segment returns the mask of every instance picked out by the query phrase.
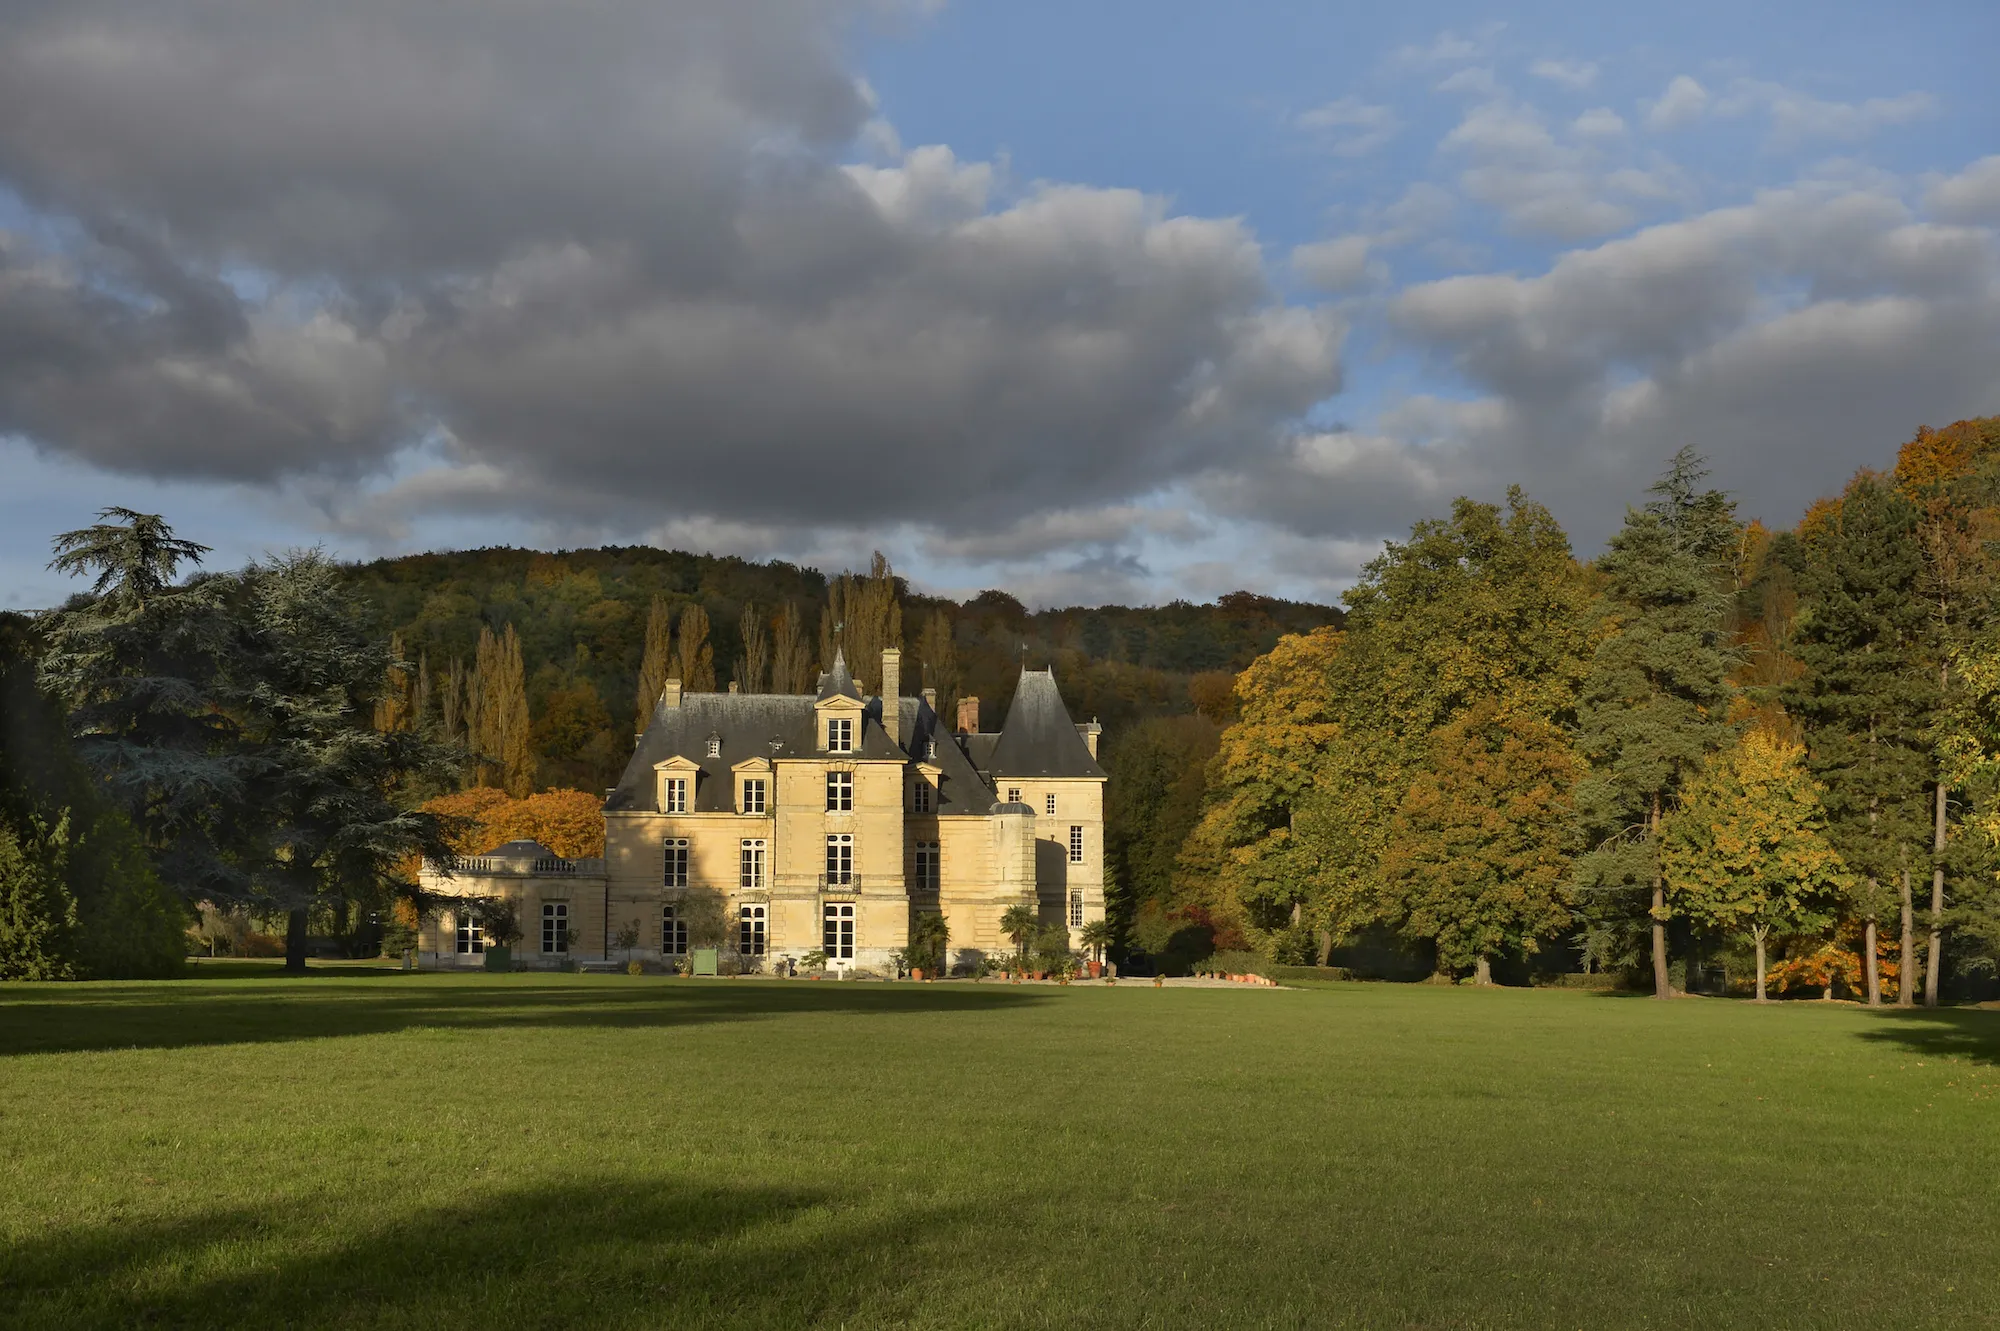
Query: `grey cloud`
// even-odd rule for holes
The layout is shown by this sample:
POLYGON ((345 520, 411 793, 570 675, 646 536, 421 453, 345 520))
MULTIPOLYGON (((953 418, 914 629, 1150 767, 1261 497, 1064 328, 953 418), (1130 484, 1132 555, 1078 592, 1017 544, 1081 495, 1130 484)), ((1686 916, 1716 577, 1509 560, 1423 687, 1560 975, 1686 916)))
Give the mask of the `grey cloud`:
POLYGON ((1928 206, 1946 221, 1968 223, 2000 223, 2000 155, 1984 157, 1956 175, 1937 181, 1928 192, 1928 206))
POLYGON ((1258 515, 1302 535, 1397 529, 1460 491, 1494 499, 1513 480, 1552 506, 1586 550, 1600 541, 1670 453, 1691 442, 1715 460, 1719 479, 1741 492, 1745 511, 1785 523, 1857 465, 1879 463, 1917 425, 2000 411, 2000 262, 1992 232, 1924 220, 1887 193, 1789 189, 1565 255, 1540 277, 1469 276, 1416 285, 1390 303, 1391 320, 1412 343, 1454 369, 1475 395, 1467 400, 1412 398, 1377 421, 1372 433, 1302 436, 1284 453, 1206 484, 1220 509, 1258 515))
POLYGON ((0 363, 0 429, 110 468, 288 482, 310 473, 379 474, 420 441, 438 450, 438 470, 353 500, 347 520, 387 532, 423 511, 468 509, 644 530, 681 521, 752 530, 897 524, 1004 532, 1042 511, 1120 504, 1205 468, 1279 448, 1285 424, 1339 386, 1341 326, 1331 313, 1276 305, 1256 239, 1240 222, 1177 217, 1138 193, 1046 184, 1018 191, 996 169, 924 147, 870 167, 838 165, 849 144, 896 145, 840 51, 844 26, 883 6, 827 0, 615 0, 598 6, 385 0, 331 6, 242 0, 89 0, 16 6, 0 19, 0 181, 69 244, 37 254, 15 239, 0 256, 0 345, 34 348, 0 363))

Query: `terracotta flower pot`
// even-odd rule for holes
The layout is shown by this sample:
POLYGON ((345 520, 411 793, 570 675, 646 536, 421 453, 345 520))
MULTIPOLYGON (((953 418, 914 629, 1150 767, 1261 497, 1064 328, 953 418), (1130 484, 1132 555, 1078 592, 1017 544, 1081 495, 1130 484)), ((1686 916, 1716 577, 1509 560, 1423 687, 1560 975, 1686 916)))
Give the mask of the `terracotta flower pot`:
POLYGON ((912 967, 910 973, 910 978, 914 981, 921 981, 925 978, 922 968, 912 967))

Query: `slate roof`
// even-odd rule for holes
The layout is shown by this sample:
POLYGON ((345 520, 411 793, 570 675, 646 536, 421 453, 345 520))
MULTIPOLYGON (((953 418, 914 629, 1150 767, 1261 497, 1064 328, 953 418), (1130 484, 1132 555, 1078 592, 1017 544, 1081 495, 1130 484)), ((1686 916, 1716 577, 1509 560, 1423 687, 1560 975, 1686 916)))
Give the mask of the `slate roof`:
POLYGON ((486 852, 480 857, 501 856, 520 858, 551 859, 563 858, 551 849, 533 840, 518 838, 486 852))
POLYGON ((1052 670, 1038 671, 1024 669, 997 740, 983 769, 996 779, 1013 777, 1100 778, 1107 776, 1090 753, 1063 703, 1052 670))
MULTIPOLYGON (((733 767, 749 759, 825 758, 815 727, 815 701, 840 694, 861 698, 838 658, 835 670, 821 677, 817 695, 682 693, 679 708, 658 704, 617 786, 605 803, 606 811, 657 811, 656 766, 670 758, 681 757, 698 767, 691 812, 728 812, 735 806, 733 767), (719 754, 708 756, 709 738, 719 737, 719 754)), ((866 698, 856 758, 931 761, 940 768, 940 813, 982 813, 990 811, 994 795, 954 744, 942 719, 920 698, 901 698, 901 747, 883 730, 880 698, 866 698), (928 757, 930 740, 937 739, 936 757, 928 757)))

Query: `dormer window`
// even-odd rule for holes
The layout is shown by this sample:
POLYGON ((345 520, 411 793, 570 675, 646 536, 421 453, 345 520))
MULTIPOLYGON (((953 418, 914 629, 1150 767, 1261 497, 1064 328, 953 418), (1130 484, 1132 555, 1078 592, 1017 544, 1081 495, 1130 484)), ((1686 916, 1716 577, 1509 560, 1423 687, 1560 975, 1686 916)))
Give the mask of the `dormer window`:
POLYGON ((831 717, 827 723, 827 751, 835 753, 848 753, 854 751, 854 720, 849 717, 831 717))
POLYGON ((742 782, 741 813, 760 815, 766 813, 766 782, 761 778, 747 778, 742 782))
POLYGON ((712 736, 707 740, 706 749, 707 756, 712 758, 721 756, 721 739, 717 736, 712 736))
POLYGON ((934 788, 927 779, 919 777, 913 786, 913 811, 920 814, 932 812, 934 788))
POLYGON ((932 739, 927 742, 926 749, 926 756, 927 760, 935 760, 937 756, 937 743, 935 739, 932 739))
POLYGON ((685 814, 688 810, 688 780, 684 777, 670 776, 663 779, 661 805, 663 813, 674 814, 685 814))

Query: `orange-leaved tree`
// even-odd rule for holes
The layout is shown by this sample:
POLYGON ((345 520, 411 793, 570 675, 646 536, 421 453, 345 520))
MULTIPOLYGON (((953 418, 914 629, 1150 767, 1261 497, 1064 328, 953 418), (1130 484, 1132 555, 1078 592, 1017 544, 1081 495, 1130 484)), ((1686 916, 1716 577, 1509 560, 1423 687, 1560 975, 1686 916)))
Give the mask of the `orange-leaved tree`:
POLYGON ((428 801, 422 808, 453 821, 453 850, 464 855, 479 855, 511 840, 535 840, 565 858, 591 858, 603 855, 605 833, 601 798, 573 789, 552 790, 517 799, 491 787, 478 787, 428 801))

